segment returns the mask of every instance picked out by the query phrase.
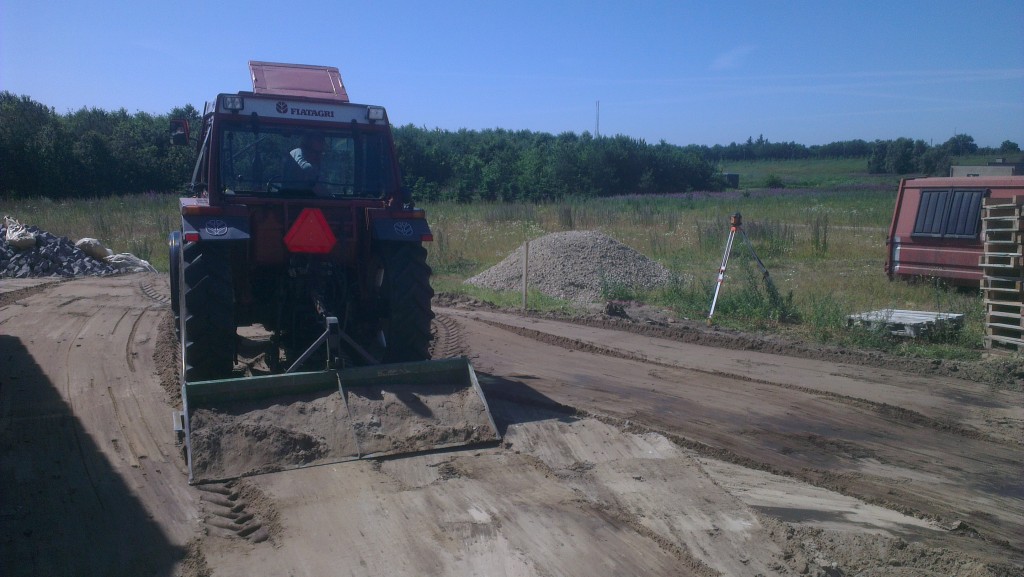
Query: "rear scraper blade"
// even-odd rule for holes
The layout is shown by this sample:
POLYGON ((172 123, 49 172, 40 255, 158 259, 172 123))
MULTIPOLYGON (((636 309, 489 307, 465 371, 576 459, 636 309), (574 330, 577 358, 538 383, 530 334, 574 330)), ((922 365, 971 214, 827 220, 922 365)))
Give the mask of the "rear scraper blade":
POLYGON ((362 457, 369 458, 426 451, 498 441, 500 437, 474 371, 466 358, 372 366, 346 370, 340 373, 341 386, 362 457))
POLYGON ((420 452, 499 441, 500 437, 471 365, 466 359, 449 359, 324 371, 186 383, 182 391, 184 410, 185 438, 190 484, 201 484, 252 475, 361 459, 420 452))

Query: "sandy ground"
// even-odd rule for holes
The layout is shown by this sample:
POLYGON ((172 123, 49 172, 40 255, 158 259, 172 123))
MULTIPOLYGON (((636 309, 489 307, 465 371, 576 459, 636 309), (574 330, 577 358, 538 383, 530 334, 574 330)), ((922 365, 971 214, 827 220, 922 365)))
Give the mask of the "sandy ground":
POLYGON ((1024 571, 1024 490, 1019 480, 1024 463, 1024 410, 1019 389, 909 371, 890 360, 877 366, 709 346, 691 337, 680 339, 469 308, 437 308, 435 356, 469 356, 504 440, 476 447, 412 456, 324 465, 190 487, 181 446, 172 428, 177 369, 164 276, 143 274, 26 286, 0 285, 0 575, 296 575, 860 575, 865 577, 1021 575, 1024 571))

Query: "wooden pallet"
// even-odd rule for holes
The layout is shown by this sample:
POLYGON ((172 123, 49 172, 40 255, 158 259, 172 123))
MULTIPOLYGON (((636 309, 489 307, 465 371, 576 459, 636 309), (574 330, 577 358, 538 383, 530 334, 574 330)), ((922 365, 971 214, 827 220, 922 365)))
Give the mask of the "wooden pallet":
POLYGON ((915 338, 922 337, 939 332, 952 331, 958 331, 962 328, 964 315, 960 314, 893 309, 883 309, 848 316, 848 326, 861 326, 876 330, 885 330, 896 336, 915 338))
POLYGON ((986 233, 984 238, 985 250, 988 251, 991 244, 998 252, 998 245, 1021 245, 1022 233, 1020 229, 986 229, 986 233))
POLYGON ((1024 226, 1024 216, 981 216, 981 224, 988 224, 991 231, 1020 231, 1022 226, 1024 226))
POLYGON ((1017 196, 1009 199, 984 198, 982 210, 982 239, 984 250, 979 262, 984 274, 981 284, 986 308, 985 331, 986 347, 995 350, 1024 351, 1024 276, 1024 196, 1017 196))
POLYGON ((982 290, 993 293, 987 297, 998 300, 998 296, 1007 296, 1010 298, 1004 300, 1013 300, 1013 298, 1021 295, 1024 288, 1024 278, 1017 276, 1011 276, 1007 277, 999 276, 986 276, 982 278, 981 286, 982 290))
POLYGON ((1024 322, 1022 322, 1022 316, 1019 312, 1017 313, 1006 311, 989 311, 987 318, 987 326, 998 327, 1005 329, 1013 328, 1019 330, 1024 328, 1024 322))
POLYGON ((988 314, 1002 317, 1008 315, 1020 315, 1024 306, 1020 300, 1016 300, 1012 297, 1001 297, 996 299, 986 298, 984 300, 988 314))
POLYGON ((993 253, 985 252, 980 259, 980 266, 984 268, 990 268, 1003 270, 1008 269, 1020 269, 1022 265, 1022 259, 1024 255, 1017 253, 993 253))
POLYGON ((1020 339, 1024 338, 1024 328, 1020 324, 1020 319, 1010 319, 1017 324, 990 323, 986 328, 986 334, 992 336, 998 336, 1006 338, 1013 338, 1020 339))
POLYGON ((991 323, 986 326, 986 335, 985 339, 989 346, 996 345, 996 348, 1008 350, 1024 350, 1024 327, 991 323))
POLYGON ((997 220, 995 219, 1010 221, 1024 219, 1024 209, 1019 206, 1011 204, 1004 205, 992 205, 984 207, 986 215, 983 217, 983 221, 988 220, 997 220))
POLYGON ((1006 337, 989 335, 985 337, 985 344, 986 348, 996 351, 1015 352, 1024 351, 1024 340, 1018 338, 1006 337))
POLYGON ((983 208, 1007 206, 1020 206, 1024 205, 1024 195, 1016 195, 1011 197, 988 197, 983 199, 983 208))

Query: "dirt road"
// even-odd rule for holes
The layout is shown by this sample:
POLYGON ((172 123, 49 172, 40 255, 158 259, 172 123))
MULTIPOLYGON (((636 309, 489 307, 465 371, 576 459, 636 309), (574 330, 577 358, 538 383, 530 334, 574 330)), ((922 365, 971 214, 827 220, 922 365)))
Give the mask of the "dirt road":
POLYGON ((504 438, 500 445, 378 461, 345 463, 246 478, 232 483, 190 487, 171 421, 176 370, 163 275, 80 279, 0 294, 0 572, 4 575, 661 575, 1018 575, 1024 572, 1024 493, 1019 478, 1024 466, 1024 412, 1020 392, 951 378, 924 377, 901 370, 728 349, 478 309, 439 308, 434 356, 469 355, 504 438))

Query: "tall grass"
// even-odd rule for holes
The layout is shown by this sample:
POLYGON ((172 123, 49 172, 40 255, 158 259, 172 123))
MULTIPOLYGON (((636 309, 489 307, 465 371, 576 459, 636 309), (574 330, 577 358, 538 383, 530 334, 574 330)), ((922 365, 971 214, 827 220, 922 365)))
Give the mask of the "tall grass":
POLYGON ((166 271, 168 266, 167 238, 171 230, 179 228, 178 195, 145 193, 136 195, 123 195, 81 200, 54 200, 44 197, 13 200, 0 200, 0 213, 17 218, 22 224, 33 225, 58 236, 63 236, 75 241, 87 237, 95 238, 116 253, 128 252, 148 261, 157 269, 166 271))

